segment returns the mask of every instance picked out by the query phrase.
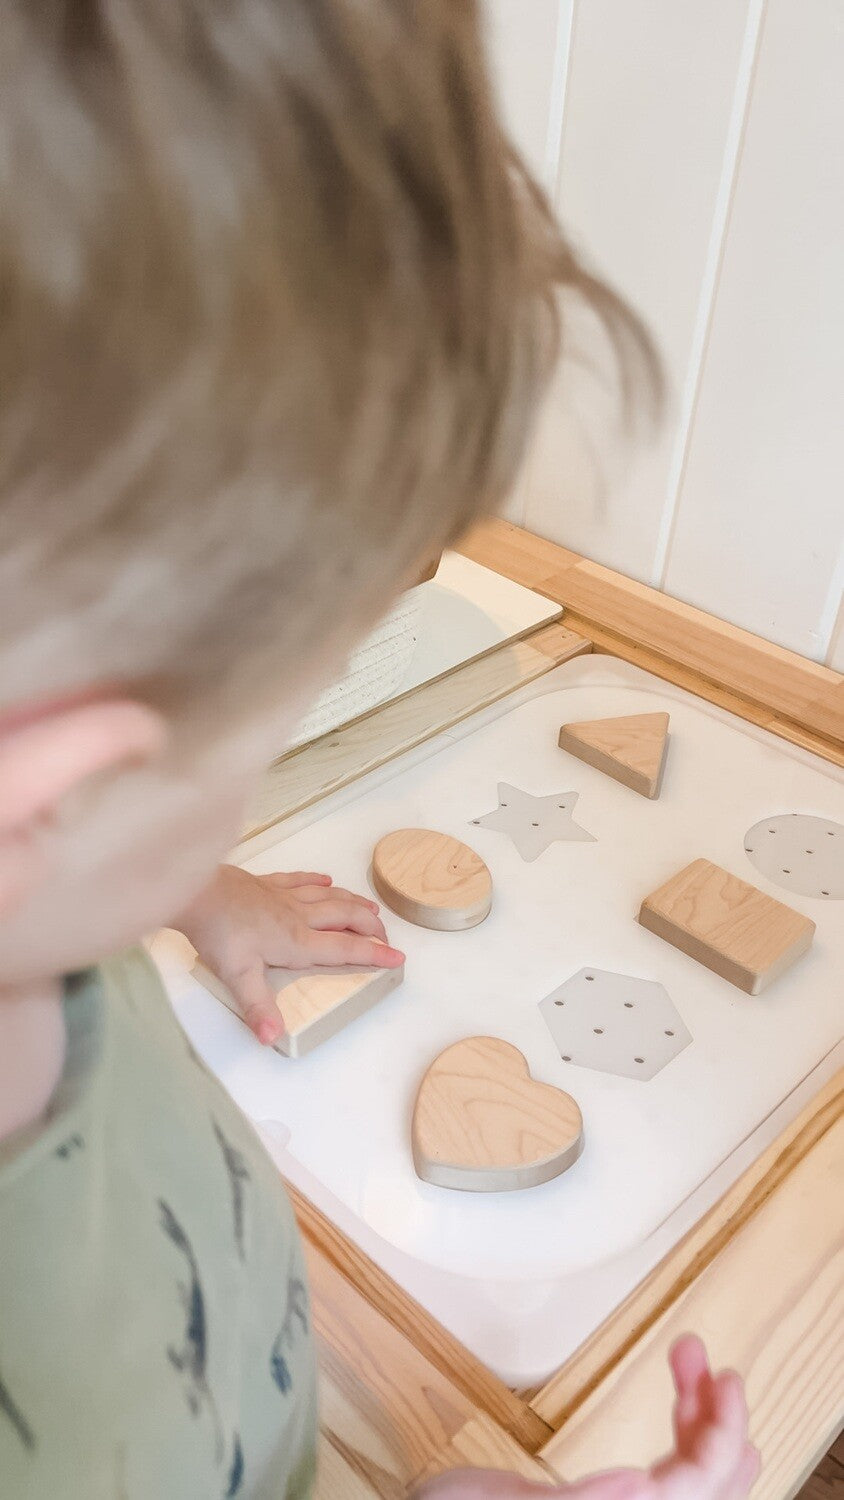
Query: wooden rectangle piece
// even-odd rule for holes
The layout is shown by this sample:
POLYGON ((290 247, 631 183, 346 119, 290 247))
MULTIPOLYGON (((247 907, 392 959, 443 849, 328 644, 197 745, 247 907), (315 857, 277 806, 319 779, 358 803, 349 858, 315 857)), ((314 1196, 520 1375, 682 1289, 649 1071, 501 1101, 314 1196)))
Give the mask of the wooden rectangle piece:
MULTIPOLYGON (((328 967, 294 970, 268 967, 267 978, 276 995, 276 1003, 285 1025, 285 1032, 274 1046, 276 1050, 292 1058, 299 1058, 362 1015, 403 981, 404 965, 396 969, 374 969, 356 966, 328 967)), ((197 961, 192 972, 211 993, 238 1016, 241 1012, 228 988, 201 963, 197 961)))
POLYGON ((703 858, 691 863, 643 901, 639 914, 639 923, 750 995, 759 993, 810 948, 816 928, 812 920, 703 858))

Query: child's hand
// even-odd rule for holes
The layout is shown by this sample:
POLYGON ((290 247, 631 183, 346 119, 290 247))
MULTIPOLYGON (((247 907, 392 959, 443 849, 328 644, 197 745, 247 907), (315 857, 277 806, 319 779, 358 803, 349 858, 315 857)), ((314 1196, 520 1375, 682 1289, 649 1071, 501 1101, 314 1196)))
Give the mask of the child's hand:
POLYGON ((235 866, 221 865, 211 883, 174 926, 185 933, 206 966, 228 987, 240 1006, 244 1019, 262 1043, 274 1044, 285 1029, 264 971, 266 965, 294 968, 356 964, 388 968, 400 966, 405 955, 386 945, 386 933, 374 901, 332 886, 328 875, 304 872, 280 873, 257 877, 235 866))
POLYGON ((759 1457, 748 1440, 747 1411, 741 1380, 733 1371, 712 1375, 702 1343, 695 1337, 685 1337, 676 1344, 670 1356, 677 1394, 674 1416, 675 1450, 649 1470, 619 1470, 596 1475, 575 1484, 558 1487, 533 1484, 509 1475, 491 1471, 463 1470, 443 1475, 415 1492, 414 1500, 542 1500, 664 1500, 743 1500, 749 1493, 759 1471, 759 1457))

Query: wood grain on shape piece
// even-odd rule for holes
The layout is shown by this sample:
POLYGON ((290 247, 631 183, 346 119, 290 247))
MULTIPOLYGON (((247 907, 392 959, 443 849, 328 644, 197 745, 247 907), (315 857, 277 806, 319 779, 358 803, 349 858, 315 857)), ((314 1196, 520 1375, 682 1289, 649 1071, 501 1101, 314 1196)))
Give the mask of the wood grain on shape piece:
MULTIPOLYGON (((393 969, 375 969, 357 966, 295 970, 267 967, 267 978, 276 995, 276 1003, 285 1025, 285 1032, 274 1045, 276 1050, 291 1058, 301 1057, 362 1015, 401 983, 404 977, 404 965, 393 969)), ((242 1014, 229 989, 201 963, 196 962, 193 972, 203 985, 237 1015, 242 1014)))
POLYGON ((492 896, 492 879, 486 864, 469 846, 448 835, 425 829, 401 829, 384 836, 375 847, 372 860, 372 883, 378 895, 395 913, 418 926, 447 931, 461 930, 480 924, 490 912, 492 896))
POLYGON ((647 798, 655 800, 659 795, 668 744, 669 713, 658 712, 572 723, 562 726, 559 735, 560 747, 647 798))
POLYGON ((468 1191, 504 1191, 532 1187, 556 1177, 574 1163, 583 1147, 583 1120, 578 1105, 566 1092, 531 1079, 525 1058, 517 1048, 499 1038, 470 1037, 451 1046, 437 1057, 422 1080, 413 1113, 412 1140, 414 1163, 418 1176, 437 1186, 468 1191))
POLYGON ((813 921, 703 858, 691 863, 643 901, 639 914, 639 923, 749 994, 758 994, 810 948, 816 928, 813 921))

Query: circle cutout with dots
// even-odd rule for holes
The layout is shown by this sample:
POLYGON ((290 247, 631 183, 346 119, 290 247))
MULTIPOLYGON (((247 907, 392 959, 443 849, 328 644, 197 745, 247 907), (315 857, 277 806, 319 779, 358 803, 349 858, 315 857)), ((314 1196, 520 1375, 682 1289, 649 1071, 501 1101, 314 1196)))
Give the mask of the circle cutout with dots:
POLYGON ((822 900, 844 898, 844 824, 804 813, 777 814, 761 820, 749 830, 744 839, 745 852, 756 869, 770 881, 794 893, 822 900))

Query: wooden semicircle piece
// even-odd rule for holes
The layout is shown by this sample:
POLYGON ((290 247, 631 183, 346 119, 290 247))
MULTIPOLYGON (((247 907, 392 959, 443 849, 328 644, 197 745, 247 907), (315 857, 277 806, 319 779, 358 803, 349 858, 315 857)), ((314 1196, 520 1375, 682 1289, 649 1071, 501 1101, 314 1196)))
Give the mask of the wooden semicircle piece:
POLYGON ((492 898, 492 877, 484 861, 470 847, 454 837, 428 829, 401 829, 386 835, 378 842, 373 853, 371 875, 373 887, 381 899, 398 915, 419 926, 446 931, 462 930, 480 924, 490 912, 492 898))
POLYGON ((561 726, 558 743, 560 747, 649 799, 656 799, 659 795, 668 747, 669 714, 665 712, 650 713, 571 723, 561 726))
POLYGON ((526 1060, 517 1048, 496 1037, 469 1037, 449 1047, 436 1058, 424 1076, 417 1095, 412 1124, 413 1158, 417 1176, 437 1186, 475 1192, 505 1191, 533 1187, 560 1175, 578 1159, 583 1147, 583 1121, 576 1100, 559 1088, 537 1082, 530 1076, 526 1060))

